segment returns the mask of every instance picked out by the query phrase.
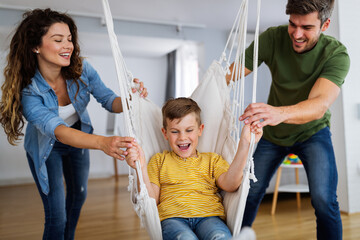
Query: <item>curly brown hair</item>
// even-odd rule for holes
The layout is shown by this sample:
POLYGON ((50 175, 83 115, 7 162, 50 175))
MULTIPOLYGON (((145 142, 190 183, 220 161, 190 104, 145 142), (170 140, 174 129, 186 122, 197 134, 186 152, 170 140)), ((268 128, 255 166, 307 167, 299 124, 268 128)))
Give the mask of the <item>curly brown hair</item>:
POLYGON ((48 9, 37 9, 23 13, 23 19, 16 29, 11 41, 9 53, 7 57, 7 64, 4 70, 5 80, 1 88, 2 92, 2 96, 0 104, 0 122, 3 127, 6 134, 8 142, 13 145, 23 136, 22 130, 24 126, 24 122, 21 103, 21 91, 30 83, 32 78, 35 74, 38 64, 36 54, 32 51, 42 44, 42 38, 53 24, 58 23, 63 23, 67 24, 70 30, 74 47, 69 66, 61 68, 61 73, 65 79, 73 79, 79 90, 79 83, 82 70, 82 60, 80 56, 80 47, 78 43, 78 39, 77 28, 73 19, 65 13, 61 13, 48 9))

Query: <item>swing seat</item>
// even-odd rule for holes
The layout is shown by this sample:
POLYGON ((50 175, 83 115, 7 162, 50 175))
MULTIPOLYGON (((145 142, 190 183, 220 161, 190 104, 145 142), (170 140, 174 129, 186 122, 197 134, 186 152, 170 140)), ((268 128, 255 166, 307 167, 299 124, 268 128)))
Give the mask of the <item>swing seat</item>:
MULTIPOLYGON (((236 151, 237 143, 230 134, 231 123, 238 120, 231 114, 230 103, 230 90, 225 81, 225 73, 220 62, 214 61, 207 71, 202 81, 192 94, 191 98, 195 100, 201 109, 201 119, 205 126, 202 136, 199 138, 198 151, 203 152, 215 152, 231 163, 236 151)), ((160 108, 147 99, 140 98, 136 93, 133 99, 134 102, 132 110, 134 119, 133 123, 136 130, 136 135, 139 142, 143 148, 147 163, 155 153, 170 149, 161 133, 162 119, 160 108)), ((227 224, 234 236, 239 235, 242 221, 246 198, 240 196, 248 196, 249 182, 248 163, 244 170, 244 174, 243 181, 239 189, 234 193, 223 192, 225 212, 227 217, 227 224)), ((132 199, 135 209, 145 209, 151 205, 146 206, 141 202, 136 201, 136 197, 133 196, 132 199)), ((135 189, 137 184, 134 179, 132 184, 135 189)), ((131 175, 136 178, 135 170, 131 175)), ((150 226, 151 231, 155 230, 153 226, 150 226)), ((131 195, 136 195, 133 189, 131 195)), ((149 233, 149 235, 154 235, 154 233, 149 233)), ((160 239, 156 238, 151 237, 151 239, 160 239)))

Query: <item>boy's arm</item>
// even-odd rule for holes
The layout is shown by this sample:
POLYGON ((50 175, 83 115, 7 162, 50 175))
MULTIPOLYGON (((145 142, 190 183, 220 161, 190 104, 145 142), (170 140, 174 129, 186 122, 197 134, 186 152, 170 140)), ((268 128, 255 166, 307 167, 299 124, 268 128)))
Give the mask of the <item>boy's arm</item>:
MULTIPOLYGON (((160 188, 160 187, 155 184, 150 182, 149 176, 147 170, 146 163, 144 167, 142 165, 142 171, 143 179, 149 194, 149 196, 155 199, 157 205, 159 204, 160 188)), ((138 185, 139 189, 141 188, 138 185)))
MULTIPOLYGON (((126 150, 128 154, 127 153, 126 160, 128 164, 128 165, 136 170, 136 161, 140 161, 142 176, 148 192, 150 197, 154 198, 156 201, 157 206, 159 204, 160 188, 160 187, 155 184, 150 182, 149 176, 147 170, 147 166, 144 153, 142 149, 138 143, 134 142, 133 147, 129 148, 126 150)), ((138 189, 140 189, 139 180, 138 178, 138 189)))
POLYGON ((259 141, 262 135, 262 128, 253 128, 249 125, 245 125, 242 130, 241 137, 239 142, 237 151, 233 160, 227 172, 221 174, 217 181, 217 185, 223 190, 228 192, 232 192, 236 191, 239 187, 242 181, 243 175, 243 170, 245 166, 248 155, 250 143, 251 134, 249 133, 254 132, 255 134, 255 142, 259 141))
POLYGON ((250 144, 245 142, 242 138, 240 140, 236 154, 227 172, 224 173, 220 175, 217 181, 217 183, 218 187, 225 191, 229 192, 233 192, 237 190, 239 187, 242 181, 243 174, 243 170, 245 166, 250 144))

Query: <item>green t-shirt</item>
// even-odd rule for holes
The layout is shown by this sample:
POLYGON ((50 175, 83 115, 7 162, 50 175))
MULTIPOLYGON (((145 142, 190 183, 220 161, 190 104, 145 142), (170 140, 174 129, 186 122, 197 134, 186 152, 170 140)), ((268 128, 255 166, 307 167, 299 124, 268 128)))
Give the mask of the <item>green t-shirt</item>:
MULTIPOLYGON (((314 48, 307 52, 299 54, 293 50, 292 43, 287 30, 287 25, 270 28, 261 34, 259 38, 259 66, 263 61, 270 69, 272 77, 272 82, 267 104, 274 106, 284 106, 293 105, 307 99, 310 92, 314 84, 318 78, 325 78, 333 82, 338 86, 341 87, 348 72, 350 63, 349 57, 345 46, 332 37, 322 34, 320 35, 319 40, 314 48)), ((304 141, 323 128, 330 125, 330 113, 328 109, 321 119, 299 125, 282 123, 276 126, 266 126, 264 129, 264 138, 273 143, 283 146, 291 146, 295 143, 304 141)), ((253 43, 246 49, 246 58, 245 65, 249 70, 253 70, 253 43)))

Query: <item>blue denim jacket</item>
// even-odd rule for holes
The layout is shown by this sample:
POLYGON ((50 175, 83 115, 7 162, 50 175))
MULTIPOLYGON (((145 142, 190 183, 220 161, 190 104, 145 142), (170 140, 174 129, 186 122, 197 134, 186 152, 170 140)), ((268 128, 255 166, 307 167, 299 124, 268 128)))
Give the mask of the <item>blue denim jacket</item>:
MULTIPOLYGON (((43 193, 47 195, 49 191, 48 175, 45 163, 51 152, 56 139, 54 132, 55 128, 61 125, 69 126, 59 117, 58 110, 58 100, 54 91, 44 79, 38 69, 30 84, 22 90, 22 98, 21 102, 23 109, 23 114, 28 123, 25 135, 24 148, 30 155, 33 160, 39 182, 43 193)), ((78 115, 81 122, 81 131, 92 134, 93 130, 89 116, 86 108, 90 100, 90 93, 94 96, 97 101, 106 109, 111 112, 112 110, 112 104, 117 95, 111 90, 107 88, 101 80, 97 72, 87 61, 83 61, 83 71, 80 79, 85 83, 78 81, 80 86, 79 91, 75 99, 77 88, 76 84, 71 80, 66 80, 67 89, 71 101, 78 115)))

